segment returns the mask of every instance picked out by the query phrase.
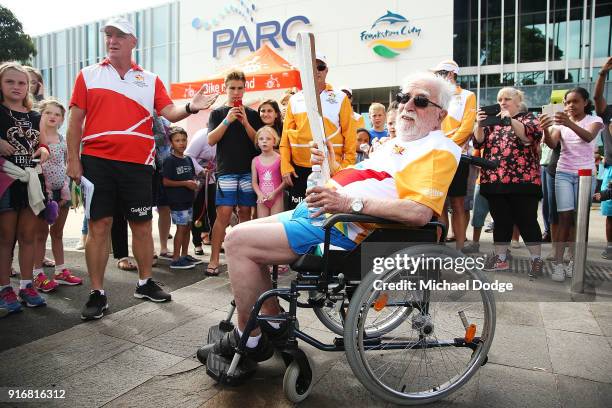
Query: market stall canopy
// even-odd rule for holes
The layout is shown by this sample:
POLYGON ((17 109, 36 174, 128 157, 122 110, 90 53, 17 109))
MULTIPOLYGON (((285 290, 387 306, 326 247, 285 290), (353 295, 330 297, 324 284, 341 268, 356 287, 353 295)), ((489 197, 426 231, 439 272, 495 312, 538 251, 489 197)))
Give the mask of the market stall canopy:
POLYGON ((224 79, 227 73, 232 70, 240 70, 244 72, 247 80, 246 87, 247 92, 273 90, 297 87, 301 89, 299 70, 288 62, 269 47, 265 43, 263 46, 243 59, 233 66, 221 72, 217 75, 207 79, 191 82, 175 83, 171 84, 171 96, 173 100, 182 99, 189 99, 204 85, 206 93, 224 93, 224 79))

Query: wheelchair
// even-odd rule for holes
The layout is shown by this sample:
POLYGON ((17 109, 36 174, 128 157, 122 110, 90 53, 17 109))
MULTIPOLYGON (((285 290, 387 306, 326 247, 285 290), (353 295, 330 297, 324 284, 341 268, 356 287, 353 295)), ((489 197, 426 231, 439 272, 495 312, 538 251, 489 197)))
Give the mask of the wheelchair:
MULTIPOLYGON (((288 324, 288 335, 284 344, 276 347, 287 366, 282 384, 286 397, 293 403, 302 402, 313 388, 314 368, 311 360, 299 346, 298 339, 322 351, 343 351, 355 376, 375 396, 392 403, 406 405, 429 403, 444 398, 464 385, 487 360, 495 329, 495 302, 492 292, 483 289, 471 290, 464 285, 474 281, 487 282, 479 269, 465 267, 459 274, 457 266, 467 259, 463 254, 442 244, 446 234, 445 225, 433 221, 420 228, 410 228, 396 222, 365 215, 349 214, 334 214, 324 222, 325 237, 322 256, 304 254, 290 266, 297 274, 286 289, 276 286, 277 273, 273 273, 273 288, 260 295, 254 306, 233 358, 229 359, 212 353, 198 357, 207 368, 207 374, 223 385, 239 385, 255 372, 256 364, 245 358, 247 335, 262 321, 288 324), (353 251, 330 249, 331 228, 338 222, 355 222, 363 224, 375 224, 377 228, 353 251), (300 329, 296 316, 298 307, 311 308, 324 325, 337 335, 332 344, 325 344, 300 329), (276 316, 259 315, 264 302, 272 296, 288 302, 288 310, 276 316), (392 259, 430 259, 408 268, 398 263, 374 269, 371 265, 384 257, 392 259), (432 285, 442 282, 449 284, 440 288, 432 285)), ((232 300, 232 307, 226 319, 209 329, 208 344, 213 343, 233 327, 231 320, 235 305, 232 300)))

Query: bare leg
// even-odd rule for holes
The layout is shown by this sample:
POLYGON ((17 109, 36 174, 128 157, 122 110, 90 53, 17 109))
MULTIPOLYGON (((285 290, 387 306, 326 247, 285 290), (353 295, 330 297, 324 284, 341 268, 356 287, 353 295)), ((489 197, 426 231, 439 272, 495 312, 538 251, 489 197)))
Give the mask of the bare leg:
POLYGON ((7 211, 3 212, 0 212, 0 286, 10 285, 10 278, 11 262, 13 258, 13 244, 16 236, 16 232, 18 215, 17 211, 7 211))
POLYGON ((217 206, 216 210, 217 216, 212 232, 211 249, 211 254, 208 267, 211 268, 219 267, 219 260, 221 245, 223 243, 225 236, 225 232, 230 222, 231 216, 233 211, 233 207, 227 206, 217 206))
POLYGON ((459 250, 463 248, 465 240, 465 231, 466 227, 465 222, 464 197, 450 197, 450 201, 452 210, 451 220, 454 234, 456 240, 455 244, 457 249, 459 250))
POLYGON ((33 269, 35 253, 35 237, 37 228, 40 228, 40 219, 34 214, 30 207, 20 210, 17 225, 17 237, 19 245, 19 261, 21 277, 22 280, 32 280, 33 276, 33 269))
MULTIPOLYGON (((291 250, 282 224, 274 221, 274 216, 263 222, 250 222, 236 226, 227 236, 225 246, 230 280, 238 314, 238 329, 244 330, 252 308, 260 294, 272 287, 269 272, 261 267, 270 264, 285 264, 293 262, 298 256, 291 250), (261 239, 262 235, 267 239, 261 239)), ((270 299, 261 310, 266 314, 276 314, 280 312, 276 299, 270 299)))
POLYGON ((158 207, 158 226, 160 245, 160 253, 168 252, 167 244, 169 232, 171 227, 170 208, 169 206, 158 207))
POLYGON ((60 209, 59 215, 57 219, 54 224, 50 227, 50 231, 52 248, 54 259, 56 265, 60 265, 64 264, 63 231, 69 210, 69 208, 65 207, 60 209))
POLYGON ((85 253, 88 272, 90 277, 92 290, 99 290, 103 289, 103 285, 105 270, 107 264, 109 252, 109 238, 113 220, 112 217, 105 217, 97 220, 89 220, 89 226, 86 244, 85 253))
POLYGON ((34 269, 42 268, 45 255, 46 251, 46 244, 49 233, 49 227, 47 223, 43 220, 38 219, 36 223, 36 233, 34 243, 34 261, 33 265, 34 269))
POLYGON ((138 239, 132 239, 132 248, 133 254, 137 262, 139 275, 140 279, 146 279, 151 277, 152 273, 153 248, 152 227, 152 220, 138 221, 128 220, 132 233, 132 237, 138 237, 138 239))

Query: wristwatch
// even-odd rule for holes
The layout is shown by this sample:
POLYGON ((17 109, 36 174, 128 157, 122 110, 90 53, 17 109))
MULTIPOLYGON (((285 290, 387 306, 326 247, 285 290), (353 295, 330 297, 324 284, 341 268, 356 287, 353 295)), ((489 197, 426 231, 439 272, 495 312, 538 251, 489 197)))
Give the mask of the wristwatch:
POLYGON ((355 198, 351 201, 351 205, 350 205, 352 213, 361 214, 364 206, 363 200, 360 198, 355 198))

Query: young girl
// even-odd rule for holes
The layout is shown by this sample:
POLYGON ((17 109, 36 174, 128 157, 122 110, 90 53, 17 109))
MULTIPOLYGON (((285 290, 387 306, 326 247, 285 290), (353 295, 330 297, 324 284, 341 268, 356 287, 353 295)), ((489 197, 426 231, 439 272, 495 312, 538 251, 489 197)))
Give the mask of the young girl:
POLYGON ((42 165, 46 189, 49 197, 58 203, 59 211, 58 217, 50 228, 46 223, 39 223, 40 227, 37 232, 35 262, 34 267, 34 287, 46 293, 56 289, 59 284, 63 284, 72 286, 82 284, 82 279, 72 275, 70 270, 64 264, 63 230, 71 203, 70 198, 69 180, 66 174, 66 157, 67 153, 65 139, 57 132, 64 120, 65 114, 65 109, 62 104, 54 100, 45 100, 40 103, 41 121, 41 133, 45 135, 50 151, 49 160, 42 165), (45 246, 50 229, 51 243, 55 264, 55 275, 49 280, 42 269, 45 252, 45 246))
POLYGON ((559 244, 555 246, 555 260, 553 264, 552 280, 562 281, 567 277, 573 277, 573 259, 567 266, 563 264, 565 244, 574 240, 572 234, 578 193, 579 169, 595 169, 594 152, 595 138, 603 126, 601 118, 589 115, 593 109, 588 93, 584 88, 578 87, 568 91, 564 97, 565 112, 558 112, 552 117, 542 113, 540 121, 544 131, 545 141, 549 147, 554 148, 561 142, 561 152, 557 163, 555 179, 555 195, 559 219, 558 238, 559 244), (552 124, 557 125, 551 129, 552 124))
POLYGON ((262 121, 265 125, 273 127, 279 135, 282 133, 283 124, 281 111, 279 106, 277 102, 273 100, 269 99, 260 104, 258 110, 260 117, 262 121))
POLYGON ((252 182, 253 188, 257 196, 257 210, 258 218, 261 218, 276 214, 283 211, 282 191, 284 187, 280 171, 280 154, 274 151, 274 147, 279 143, 280 138, 275 129, 269 126, 263 126, 256 134, 255 138, 261 154, 253 159, 252 164, 252 182))
MULTIPOLYGON (((9 280, 13 245, 15 238, 19 244, 19 261, 21 276, 19 287, 19 299, 29 307, 43 306, 47 303, 34 288, 32 280, 34 253, 34 236, 39 223, 44 221, 38 217, 30 206, 30 197, 36 207, 36 211, 40 214, 39 199, 34 191, 29 198, 28 183, 40 183, 40 179, 32 177, 27 184, 18 180, 12 181, 6 189, 6 182, 0 194, 0 306, 12 313, 20 311, 21 306, 9 280)), ((10 62, 0 65, 0 158, 23 170, 37 165, 31 160, 37 158, 43 163, 48 158, 49 152, 44 135, 39 132, 40 115, 32 110, 32 102, 28 90, 29 78, 27 72, 19 63, 10 62)), ((2 172, 7 163, 3 163, 2 172)))

